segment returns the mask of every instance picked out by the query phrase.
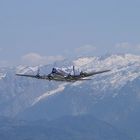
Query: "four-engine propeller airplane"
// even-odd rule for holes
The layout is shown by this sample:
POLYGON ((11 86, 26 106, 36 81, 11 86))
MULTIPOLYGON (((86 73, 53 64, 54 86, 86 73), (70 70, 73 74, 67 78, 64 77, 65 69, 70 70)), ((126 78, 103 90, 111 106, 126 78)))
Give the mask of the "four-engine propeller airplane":
POLYGON ((40 75, 40 71, 38 68, 38 71, 36 75, 22 74, 16 74, 17 76, 21 76, 34 78, 47 80, 51 81, 52 80, 57 81, 61 81, 72 82, 86 80, 92 80, 90 79, 85 79, 83 78, 89 77, 94 75, 103 73, 108 72, 111 70, 106 70, 94 72, 93 71, 91 72, 84 72, 82 71, 77 74, 75 70, 75 68, 73 65, 73 74, 69 73, 58 68, 53 68, 51 73, 47 75, 40 75))

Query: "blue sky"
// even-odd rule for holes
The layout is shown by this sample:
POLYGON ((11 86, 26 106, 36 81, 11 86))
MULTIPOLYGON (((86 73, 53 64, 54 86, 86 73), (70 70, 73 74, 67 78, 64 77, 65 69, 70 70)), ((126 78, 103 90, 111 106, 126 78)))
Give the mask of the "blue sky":
POLYGON ((65 58, 73 56, 90 55, 103 55, 107 53, 131 53, 140 55, 140 11, 140 0, 69 0, 21 0, 1 0, 0 3, 0 63, 1 65, 25 63, 30 62, 29 64, 35 61, 39 63, 42 61, 45 63, 45 61, 51 62, 65 58))

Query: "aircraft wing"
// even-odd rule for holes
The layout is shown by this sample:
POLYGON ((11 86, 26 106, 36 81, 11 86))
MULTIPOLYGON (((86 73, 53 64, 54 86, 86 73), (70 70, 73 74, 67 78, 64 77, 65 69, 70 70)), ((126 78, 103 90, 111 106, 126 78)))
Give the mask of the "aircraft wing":
POLYGON ((40 79, 49 80, 60 81, 65 82, 63 81, 70 82, 74 82, 78 80, 79 81, 92 80, 90 79, 82 79, 78 77, 76 79, 75 77, 67 78, 59 75, 59 77, 55 76, 50 78, 49 75, 39 76, 41 75, 35 75, 21 74, 15 74, 18 76, 28 77, 33 78, 40 79))
POLYGON ((15 74, 18 76, 29 77, 33 78, 42 79, 49 80, 49 77, 46 75, 42 76, 38 75, 34 75, 22 74, 15 74))
POLYGON ((102 70, 104 71, 91 72, 87 73, 89 72, 81 72, 80 75, 68 75, 67 77, 60 75, 56 74, 52 76, 50 75, 35 75, 21 74, 15 74, 18 76, 29 77, 39 79, 49 80, 60 81, 73 82, 77 81, 92 80, 90 79, 85 79, 83 78, 89 77, 94 75, 103 73, 111 71, 109 70, 102 70))
POLYGON ((81 73, 81 77, 87 77, 99 74, 111 71, 112 70, 102 70, 104 71, 91 72, 87 73, 89 72, 83 72, 81 73))

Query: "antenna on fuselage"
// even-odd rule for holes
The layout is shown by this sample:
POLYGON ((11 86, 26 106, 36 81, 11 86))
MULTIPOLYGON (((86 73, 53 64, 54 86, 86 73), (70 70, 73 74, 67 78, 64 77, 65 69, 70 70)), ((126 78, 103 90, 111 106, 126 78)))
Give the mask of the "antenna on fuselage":
POLYGON ((40 76, 40 68, 38 66, 37 72, 37 76, 40 76))
POLYGON ((75 66, 73 64, 73 71, 75 77, 75 66))

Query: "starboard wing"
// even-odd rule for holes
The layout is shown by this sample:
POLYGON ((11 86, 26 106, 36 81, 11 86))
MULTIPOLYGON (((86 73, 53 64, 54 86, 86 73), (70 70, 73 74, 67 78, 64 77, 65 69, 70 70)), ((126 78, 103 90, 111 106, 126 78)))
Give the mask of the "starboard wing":
POLYGON ((92 72, 87 73, 89 72, 83 72, 80 74, 82 78, 83 77, 87 77, 99 74, 111 71, 112 70, 102 70, 104 71, 100 71, 94 72, 96 71, 92 72))

